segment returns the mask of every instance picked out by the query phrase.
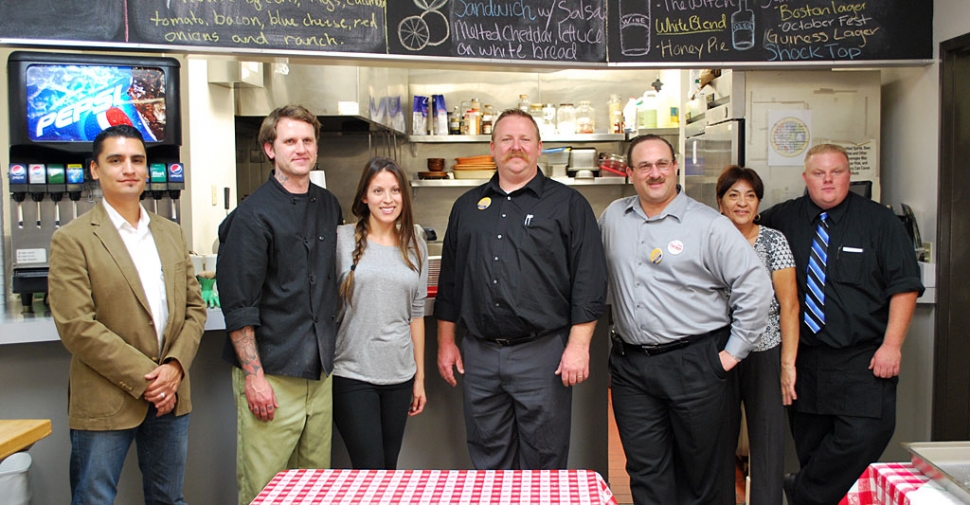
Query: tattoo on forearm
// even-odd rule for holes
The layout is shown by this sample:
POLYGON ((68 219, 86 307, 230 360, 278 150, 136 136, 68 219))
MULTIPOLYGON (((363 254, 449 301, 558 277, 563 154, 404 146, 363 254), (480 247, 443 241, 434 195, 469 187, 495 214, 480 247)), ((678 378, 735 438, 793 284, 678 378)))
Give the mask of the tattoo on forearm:
POLYGON ((230 338, 235 350, 243 372, 245 376, 254 375, 262 369, 261 362, 255 342, 255 335, 252 327, 246 327, 230 333, 230 338))

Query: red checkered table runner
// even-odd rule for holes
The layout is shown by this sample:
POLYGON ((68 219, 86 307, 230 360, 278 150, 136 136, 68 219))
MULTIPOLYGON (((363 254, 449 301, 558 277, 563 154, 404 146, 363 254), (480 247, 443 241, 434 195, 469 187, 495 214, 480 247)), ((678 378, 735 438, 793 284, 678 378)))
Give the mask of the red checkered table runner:
POLYGON ((598 505, 616 505, 616 500, 602 477, 594 471, 584 470, 479 471, 473 470, 386 470, 304 469, 283 471, 277 474, 252 503, 253 505, 358 504, 461 504, 598 505))
POLYGON ((875 463, 868 467, 849 492, 841 501, 839 505, 910 505, 910 499, 908 495, 923 486, 930 479, 909 463, 875 463))

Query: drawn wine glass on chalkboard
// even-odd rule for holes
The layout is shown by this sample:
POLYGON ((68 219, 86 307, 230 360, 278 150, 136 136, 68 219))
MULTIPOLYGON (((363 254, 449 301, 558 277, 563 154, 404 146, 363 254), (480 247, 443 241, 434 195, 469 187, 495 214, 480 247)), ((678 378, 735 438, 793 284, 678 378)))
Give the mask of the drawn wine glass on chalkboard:
POLYGON ((621 53, 626 56, 640 56, 648 54, 650 50, 651 26, 650 0, 620 0, 620 33, 621 53))
POLYGON ((732 43, 734 49, 739 50, 747 50, 754 46, 755 38, 755 14, 748 6, 748 0, 740 0, 739 5, 739 10, 733 13, 731 17, 732 43))
POLYGON ((418 51, 427 46, 438 46, 450 37, 450 29, 448 17, 439 10, 447 4, 448 0, 432 0, 429 4, 428 0, 413 0, 416 6, 423 10, 422 14, 406 17, 398 24, 398 35, 402 46, 411 51, 418 51), (442 30, 445 34, 433 41, 442 30))

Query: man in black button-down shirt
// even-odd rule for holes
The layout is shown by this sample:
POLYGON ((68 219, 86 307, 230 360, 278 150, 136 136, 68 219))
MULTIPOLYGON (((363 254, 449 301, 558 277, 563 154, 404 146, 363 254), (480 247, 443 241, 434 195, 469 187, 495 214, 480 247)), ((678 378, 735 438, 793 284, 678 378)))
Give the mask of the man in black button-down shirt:
POLYGON ((803 320, 796 366, 798 377, 796 384, 797 399, 791 406, 789 414, 801 471, 786 478, 785 489, 790 504, 837 504, 868 465, 879 458, 895 430, 896 387, 903 344, 918 296, 923 290, 914 248, 898 218, 886 207, 849 192, 850 176, 848 157, 840 146, 824 144, 813 147, 806 155, 804 177, 809 195, 777 205, 763 214, 762 224, 784 232, 795 257, 797 279, 803 314, 810 253, 821 213, 827 212, 828 245, 824 284, 824 324, 816 333, 803 320))
POLYGON ((477 469, 553 469, 566 467, 570 434, 571 387, 584 381, 589 376, 589 345, 597 319, 605 312, 606 275, 599 229, 589 203, 575 190, 543 176, 536 166, 542 145, 534 119, 520 110, 507 110, 496 120, 490 147, 498 172, 489 182, 464 194, 454 203, 444 241, 435 312, 438 322, 438 365, 441 376, 454 387, 457 383, 453 370, 466 375, 463 382, 468 450, 477 469), (463 358, 454 340, 458 326, 468 331, 462 343, 463 358))
POLYGON ((336 333, 337 287, 335 267, 336 229, 343 219, 338 201, 330 192, 309 182, 309 174, 316 164, 320 123, 308 110, 300 106, 284 106, 272 112, 262 124, 258 138, 274 168, 269 180, 249 196, 221 225, 217 277, 228 336, 224 349, 224 358, 233 365, 233 386, 237 407, 237 470, 240 504, 249 504, 276 473, 287 468, 327 468, 330 464, 332 420, 331 389, 336 333))

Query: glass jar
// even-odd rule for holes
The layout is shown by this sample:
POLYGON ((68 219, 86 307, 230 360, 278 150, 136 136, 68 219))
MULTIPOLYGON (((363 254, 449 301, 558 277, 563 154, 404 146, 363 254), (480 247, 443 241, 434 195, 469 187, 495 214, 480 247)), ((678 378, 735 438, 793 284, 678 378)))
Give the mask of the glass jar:
POLYGON ((572 103, 561 103, 558 108, 557 113, 556 130, 559 135, 571 135, 576 133, 576 111, 572 103))
POLYGON ((556 105, 547 102, 542 108, 542 122, 539 123, 541 135, 546 136, 556 135, 557 112, 556 105))
POLYGON ((527 94, 520 94, 517 106, 518 109, 525 111, 529 111, 530 105, 527 94))
POLYGON ((595 130, 595 111, 588 100, 579 101, 579 106, 576 111, 576 120, 575 125, 576 133, 581 134, 592 134, 595 130))
POLYGON ((482 114, 482 135, 492 135, 494 120, 498 118, 495 116, 493 108, 490 104, 485 104, 482 114))

